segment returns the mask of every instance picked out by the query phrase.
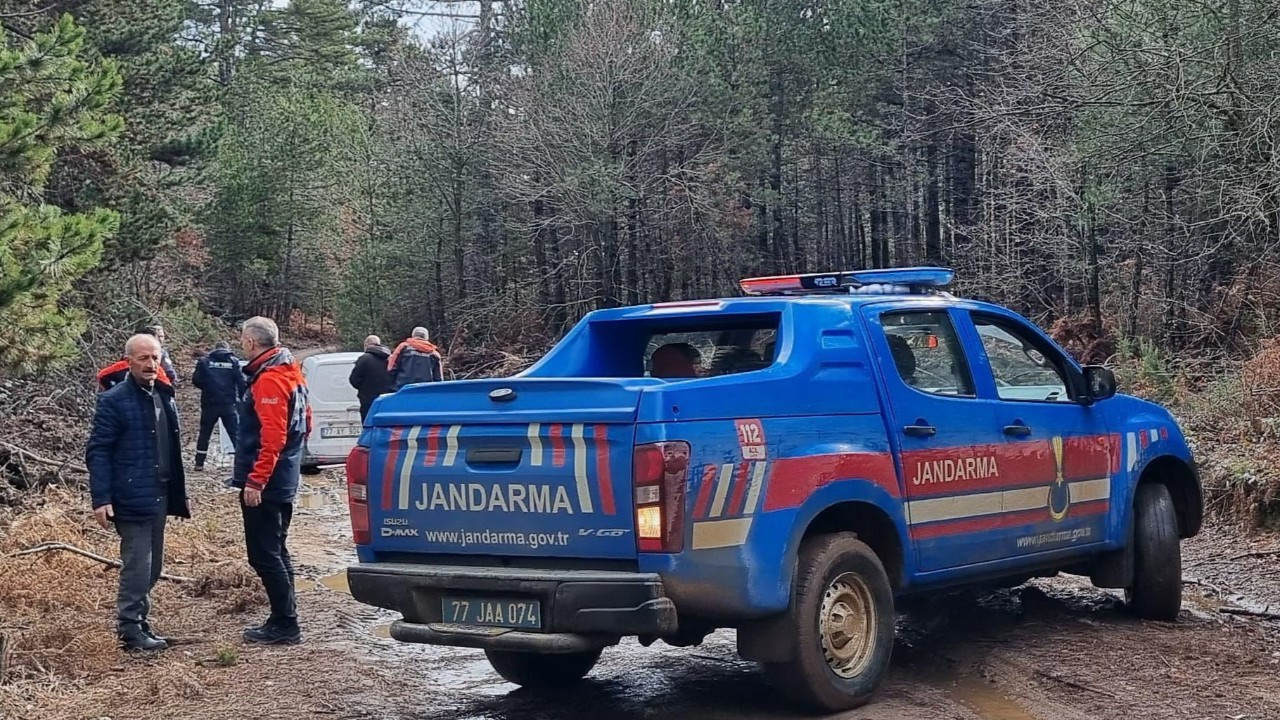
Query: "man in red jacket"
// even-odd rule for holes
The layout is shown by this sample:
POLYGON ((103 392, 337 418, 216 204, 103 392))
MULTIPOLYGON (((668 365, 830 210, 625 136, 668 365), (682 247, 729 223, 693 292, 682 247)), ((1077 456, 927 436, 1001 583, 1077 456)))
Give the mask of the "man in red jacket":
POLYGON ((248 360, 243 369, 248 385, 239 407, 239 431, 232 484, 240 489, 248 561, 263 582, 272 612, 263 626, 245 629, 243 636, 246 642, 269 644, 296 644, 302 640, 297 618, 293 560, 286 546, 295 498, 299 484, 303 445, 312 425, 307 387, 300 368, 287 348, 281 347, 276 322, 264 317, 254 317, 244 322, 240 343, 248 360))

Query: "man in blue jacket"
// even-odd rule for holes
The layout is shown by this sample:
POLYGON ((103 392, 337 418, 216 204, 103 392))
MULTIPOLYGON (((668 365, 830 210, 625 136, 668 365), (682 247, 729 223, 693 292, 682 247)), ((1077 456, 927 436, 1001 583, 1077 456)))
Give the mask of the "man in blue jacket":
POLYGON ((124 348, 130 371, 126 380, 99 394, 91 433, 86 450, 86 465, 89 470, 93 510, 98 523, 106 530, 113 522, 121 540, 120 555, 122 564, 117 602, 117 632, 124 647, 136 650, 160 650, 168 644, 153 632, 148 621, 150 606, 149 593, 162 574, 166 516, 191 517, 182 464, 179 419, 172 386, 156 380, 161 371, 162 348, 154 336, 142 334, 131 337, 124 348))
POLYGON ((208 448, 213 429, 220 419, 234 447, 238 439, 238 422, 237 405, 245 390, 246 381, 241 362, 231 351, 228 343, 221 341, 215 345, 215 349, 198 361, 191 381, 201 392, 201 412, 194 467, 195 471, 203 471, 208 452, 208 448))

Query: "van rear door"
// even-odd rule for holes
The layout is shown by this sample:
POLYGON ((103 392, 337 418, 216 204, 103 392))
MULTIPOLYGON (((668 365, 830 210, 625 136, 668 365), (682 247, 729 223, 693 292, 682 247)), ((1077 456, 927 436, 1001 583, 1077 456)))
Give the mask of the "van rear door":
POLYGON ((342 463, 355 445, 361 431, 358 400, 355 389, 349 384, 348 379, 358 353, 332 353, 311 356, 305 359, 302 366, 308 387, 313 427, 305 448, 310 464, 342 463))

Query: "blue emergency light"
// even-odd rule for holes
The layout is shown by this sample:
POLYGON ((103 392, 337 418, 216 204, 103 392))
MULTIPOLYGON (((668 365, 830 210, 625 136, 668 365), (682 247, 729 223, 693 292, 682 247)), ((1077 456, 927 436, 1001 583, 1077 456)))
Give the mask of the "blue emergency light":
POLYGON ((851 294, 926 294, 939 292, 950 284, 954 277, 954 269, 938 267, 914 267, 906 268, 850 271, 747 278, 740 281, 741 290, 748 295, 796 295, 826 293, 851 294))

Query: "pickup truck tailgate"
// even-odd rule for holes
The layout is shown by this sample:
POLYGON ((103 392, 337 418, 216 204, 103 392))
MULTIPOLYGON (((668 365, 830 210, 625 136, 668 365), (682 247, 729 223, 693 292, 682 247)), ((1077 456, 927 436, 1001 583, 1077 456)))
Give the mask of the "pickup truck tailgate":
POLYGON ((632 507, 631 472, 634 410, 639 396, 611 382, 508 380, 412 387, 382 401, 360 443, 369 446, 369 501, 372 550, 376 552, 613 558, 630 558, 636 555, 632 507), (579 405, 584 397, 600 398, 600 385, 608 386, 607 402, 593 410, 579 405), (495 402, 489 394, 499 388, 515 395, 495 402), (592 394, 574 392, 578 385, 591 385, 592 394), (432 407, 459 408, 450 413, 430 412, 432 407))

